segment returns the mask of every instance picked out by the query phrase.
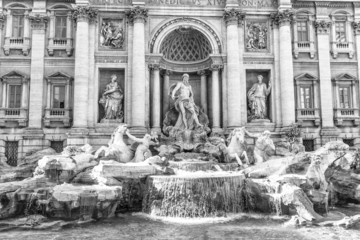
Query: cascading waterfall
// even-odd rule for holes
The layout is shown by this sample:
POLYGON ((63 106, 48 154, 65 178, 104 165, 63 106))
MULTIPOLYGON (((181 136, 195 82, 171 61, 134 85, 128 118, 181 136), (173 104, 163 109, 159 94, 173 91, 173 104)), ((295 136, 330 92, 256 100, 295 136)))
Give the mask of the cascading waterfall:
POLYGON ((150 176, 147 181, 147 187, 143 202, 143 211, 152 215, 158 216, 191 218, 202 217, 216 217, 225 216, 229 213, 238 213, 244 211, 244 206, 242 194, 242 190, 244 186, 244 175, 240 173, 227 173, 223 172, 217 173, 210 173, 199 172, 187 174, 168 176, 150 176))

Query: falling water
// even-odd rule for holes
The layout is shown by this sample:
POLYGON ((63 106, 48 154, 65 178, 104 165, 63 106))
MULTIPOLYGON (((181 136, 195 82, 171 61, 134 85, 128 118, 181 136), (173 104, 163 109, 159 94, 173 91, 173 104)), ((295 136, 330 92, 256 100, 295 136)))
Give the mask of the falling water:
POLYGON ((201 217, 214 217, 225 216, 229 213, 235 213, 242 212, 244 209, 242 190, 244 186, 244 175, 239 173, 210 173, 199 172, 170 176, 152 176, 147 179, 147 187, 143 202, 143 211, 155 216, 180 217, 188 217, 192 218, 201 217))

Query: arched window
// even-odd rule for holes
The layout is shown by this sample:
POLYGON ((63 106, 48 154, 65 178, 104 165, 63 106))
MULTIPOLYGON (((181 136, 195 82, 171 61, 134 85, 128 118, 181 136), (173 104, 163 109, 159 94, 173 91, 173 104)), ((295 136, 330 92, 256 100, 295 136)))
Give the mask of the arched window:
POLYGON ((296 14, 295 20, 293 23, 293 49, 294 57, 298 59, 299 53, 308 53, 310 54, 310 58, 314 58, 315 54, 314 33, 313 27, 314 15, 311 13, 307 11, 301 11, 296 14))
POLYGON ((13 4, 7 7, 7 13, 6 28, 4 49, 5 55, 10 55, 11 51, 17 52, 22 52, 23 55, 28 55, 30 48, 30 30, 29 19, 27 18, 30 9, 24 5, 20 4, 13 4))
POLYGON ((50 13, 49 32, 49 39, 48 54, 52 57, 56 51, 61 57, 61 52, 66 52, 67 55, 70 56, 72 55, 73 47, 73 37, 71 13, 70 9, 66 6, 62 5, 55 5, 49 9, 50 13))
POLYGON ((332 21, 331 32, 331 38, 332 54, 334 58, 338 58, 337 57, 339 53, 347 53, 349 56, 349 58, 353 58, 354 53, 353 38, 351 23, 354 18, 348 12, 340 10, 341 11, 337 11, 330 15, 332 21))

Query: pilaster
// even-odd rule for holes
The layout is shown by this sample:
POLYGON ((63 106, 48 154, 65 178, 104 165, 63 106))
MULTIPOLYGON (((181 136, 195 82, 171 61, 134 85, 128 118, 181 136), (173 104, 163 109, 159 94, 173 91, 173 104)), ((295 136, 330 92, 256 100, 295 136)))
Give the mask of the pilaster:
POLYGON ((133 44, 132 53, 132 80, 131 87, 132 91, 131 100, 131 123, 132 131, 138 133, 145 133, 146 131, 145 127, 146 117, 146 84, 145 49, 145 27, 144 25, 147 18, 147 14, 148 10, 144 7, 136 6, 127 11, 126 14, 128 20, 130 24, 133 24, 133 44))
POLYGON ((322 128, 333 128, 334 126, 333 104, 333 100, 332 93, 333 92, 331 79, 330 52, 330 41, 329 36, 331 29, 331 22, 324 20, 317 20, 314 24, 316 30, 317 36, 318 50, 319 68, 320 88, 321 112, 322 124, 322 128))
POLYGON ((220 127, 221 121, 221 113, 220 108, 221 110, 220 103, 220 88, 219 73, 223 66, 219 64, 212 64, 210 69, 212 72, 212 82, 211 86, 212 98, 212 132, 219 132, 221 125, 220 127))
POLYGON ((240 50, 239 43, 238 24, 240 19, 241 21, 244 17, 243 13, 237 9, 233 8, 234 9, 225 9, 223 16, 223 18, 226 24, 227 66, 227 71, 228 93, 227 91, 228 99, 228 128, 233 128, 242 126, 241 119, 242 119, 241 112, 241 98, 238 96, 241 91, 241 75, 239 67, 240 61, 240 50))
POLYGON ((281 49, 279 53, 279 75, 280 79, 281 101, 281 118, 282 126, 285 127, 295 122, 295 102, 294 91, 293 62, 291 40, 292 42, 290 24, 293 19, 294 14, 291 9, 286 9, 284 10, 280 10, 276 13, 271 15, 272 23, 273 25, 277 25, 279 28, 279 45, 281 49))
POLYGON ((44 72, 45 40, 45 32, 47 25, 48 20, 48 16, 44 13, 40 14, 40 13, 35 14, 31 13, 33 14, 29 14, 28 19, 30 21, 30 25, 32 29, 32 51, 31 58, 30 93, 29 116, 29 129, 41 129, 42 125, 43 108, 44 79, 44 72))
POLYGON ((152 86, 151 105, 151 125, 152 131, 159 132, 161 132, 160 124, 161 120, 161 98, 160 77, 160 65, 158 64, 150 64, 149 67, 151 71, 152 86))
POLYGON ((201 81, 200 85, 201 91, 200 90, 201 98, 201 107, 206 115, 207 113, 208 115, 207 98, 207 74, 205 70, 200 70, 202 71, 198 71, 197 74, 200 75, 200 81, 201 81))
POLYGON ((89 74, 89 47, 90 49, 89 40, 89 22, 95 21, 97 17, 97 10, 93 9, 88 6, 77 6, 74 10, 72 16, 73 19, 76 23, 76 46, 75 61, 74 94, 74 121, 73 128, 77 128, 79 130, 73 129, 74 134, 79 134, 86 135, 88 131, 84 129, 88 127, 87 117, 88 119, 88 94, 89 88, 88 84, 89 74))

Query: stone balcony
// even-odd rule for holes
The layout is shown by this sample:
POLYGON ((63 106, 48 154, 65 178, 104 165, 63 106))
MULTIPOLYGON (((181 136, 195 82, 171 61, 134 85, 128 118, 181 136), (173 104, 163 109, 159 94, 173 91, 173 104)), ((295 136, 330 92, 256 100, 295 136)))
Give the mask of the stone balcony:
POLYGON ((0 127, 25 127, 27 126, 28 118, 28 109, 22 108, 0 108, 0 127))
POLYGON ((334 115, 335 125, 339 126, 343 126, 344 124, 344 122, 351 122, 354 126, 358 126, 360 124, 359 109, 357 108, 338 108, 334 109, 334 115))
POLYGON ((300 108, 297 108, 296 112, 297 120, 298 123, 301 124, 306 121, 312 121, 316 127, 320 125, 320 109, 316 108, 308 108, 304 109, 300 108))
POLYGON ((69 127, 71 126, 72 118, 71 113, 72 115, 72 109, 56 108, 46 108, 45 111, 44 123, 45 127, 61 127, 59 126, 65 127, 69 127))
POLYGON ((69 57, 70 56, 72 55, 73 47, 73 39, 71 38, 64 38, 60 39, 54 38, 49 38, 48 50, 48 54, 51 56, 55 55, 54 54, 54 51, 59 50, 67 51, 66 52, 69 57))
POLYGON ((349 55, 349 58, 353 58, 354 54, 354 49, 353 42, 332 42, 331 44, 332 48, 331 52, 333 56, 333 58, 337 58, 338 54, 341 53, 345 53, 349 55))
POLYGON ((29 54, 30 48, 30 38, 24 37, 20 38, 10 37, 5 37, 4 50, 4 52, 6 56, 10 55, 10 50, 21 50, 24 56, 26 56, 29 54))
POLYGON ((315 56, 315 46, 314 41, 295 41, 293 44, 293 49, 294 47, 293 53, 294 51, 294 57, 298 59, 299 53, 308 53, 310 54, 310 58, 314 58, 315 56))

